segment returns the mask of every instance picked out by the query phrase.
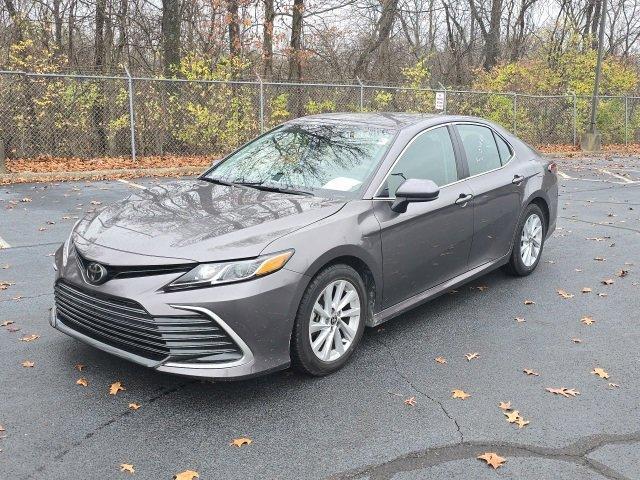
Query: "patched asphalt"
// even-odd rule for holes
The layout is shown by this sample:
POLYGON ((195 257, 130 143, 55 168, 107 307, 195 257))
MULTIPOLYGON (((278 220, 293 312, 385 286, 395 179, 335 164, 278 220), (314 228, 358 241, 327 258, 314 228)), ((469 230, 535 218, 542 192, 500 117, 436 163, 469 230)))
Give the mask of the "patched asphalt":
MULTIPOLYGON (((542 261, 533 276, 517 279, 496 271, 368 332, 351 362, 340 372, 318 380, 287 371, 248 381, 211 384, 154 372, 93 349, 49 327, 48 314, 53 299, 51 255, 67 235, 76 218, 95 206, 120 199, 137 186, 117 181, 3 186, 0 190, 0 237, 12 247, 0 251, 0 281, 16 282, 0 294, 0 321, 13 320, 17 333, 0 326, 0 426, 0 478, 32 479, 101 478, 168 479, 187 468, 199 472, 201 479, 308 478, 416 479, 421 478, 625 478, 640 479, 640 354, 640 162, 637 157, 558 160, 562 172, 559 228, 545 246, 542 261), (497 403, 508 400, 530 424, 520 429, 507 422, 497 403), (475 458, 485 452, 496 452, 507 461, 496 471, 475 458), (569 399, 545 391, 546 387, 576 388, 581 394, 569 399), (109 384, 120 380, 127 389, 115 396, 108 395, 109 384), (228 444, 237 437, 250 437, 253 443, 240 449, 228 444), (472 395, 466 400, 451 399, 452 389, 461 389, 472 395), (611 376, 605 380, 590 373, 596 367, 604 368, 611 376), (121 463, 134 464, 135 475, 119 472, 121 463), (41 338, 25 343, 20 337, 34 333, 41 338), (590 315, 596 322, 588 327, 579 320, 590 315), (90 382, 88 388, 74 384, 82 376, 90 382), (557 288, 573 294, 573 298, 560 298, 557 288), (467 362, 465 353, 478 352, 480 357, 467 362), (523 374, 525 367, 541 373, 538 377, 523 374), (20 366, 23 360, 35 361, 34 369, 20 366), (132 401, 142 405, 135 413, 127 407, 132 401), (405 406, 404 399, 414 396, 417 405, 405 406), (73 369, 78 362, 87 365, 83 373, 73 369), (446 357, 446 365, 434 362, 436 356, 446 357), (622 278, 615 274, 622 269, 630 272, 622 278), (613 285, 600 283, 611 277, 613 285)), ((164 180, 144 179, 131 181, 143 187, 164 180)))

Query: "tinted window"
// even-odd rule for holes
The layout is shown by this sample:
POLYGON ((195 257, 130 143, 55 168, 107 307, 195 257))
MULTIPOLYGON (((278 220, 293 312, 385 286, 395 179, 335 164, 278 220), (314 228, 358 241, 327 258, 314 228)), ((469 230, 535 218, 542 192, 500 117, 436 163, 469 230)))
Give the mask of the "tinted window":
POLYGON ((467 158, 469 168, 469 172, 471 176, 501 167, 500 155, 492 132, 489 128, 476 125, 466 125, 462 124, 457 126, 467 158))
POLYGON ((496 143, 497 143, 502 165, 505 165, 509 160, 512 155, 511 149, 507 143, 498 135, 494 135, 496 143))
POLYGON ((404 152, 392 170, 387 180, 387 190, 382 192, 382 196, 394 197, 398 186, 406 179, 412 178, 417 179, 430 179, 440 186, 455 182, 458 178, 454 151, 450 136, 446 127, 442 127, 426 132, 417 136, 404 152))

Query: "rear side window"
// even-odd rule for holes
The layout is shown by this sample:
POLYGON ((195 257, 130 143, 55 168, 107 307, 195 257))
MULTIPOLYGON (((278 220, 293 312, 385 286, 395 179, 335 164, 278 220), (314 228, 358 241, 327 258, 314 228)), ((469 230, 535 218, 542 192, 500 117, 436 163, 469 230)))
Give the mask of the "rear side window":
POLYGON ((498 135, 494 134, 495 140, 497 144, 501 160, 502 165, 505 165, 509 160, 513 154, 511 149, 509 145, 498 135))
POLYGON ((439 127, 419 134, 406 149, 390 173, 386 181, 386 188, 381 192, 382 196, 394 197, 397 189, 402 182, 407 179, 428 179, 433 181, 439 186, 447 185, 458 180, 458 175, 454 150, 447 127, 439 127))
POLYGON ((462 142, 469 168, 469 174, 472 176, 501 167, 502 164, 500 155, 492 130, 484 126, 466 124, 456 125, 462 142))

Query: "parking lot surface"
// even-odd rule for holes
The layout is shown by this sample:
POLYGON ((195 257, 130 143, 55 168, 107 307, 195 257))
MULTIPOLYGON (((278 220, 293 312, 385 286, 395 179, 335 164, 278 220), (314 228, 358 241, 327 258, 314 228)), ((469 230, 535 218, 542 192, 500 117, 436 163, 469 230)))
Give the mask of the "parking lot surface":
POLYGON ((23 479, 111 478, 168 479, 185 470, 197 471, 202 479, 290 478, 295 479, 539 478, 640 479, 640 274, 640 159, 634 158, 599 157, 559 160, 561 175, 558 229, 547 242, 538 271, 526 278, 512 278, 497 270, 375 329, 367 330, 355 355, 343 370, 326 378, 310 378, 288 371, 242 382, 209 383, 157 373, 91 348, 49 327, 47 319, 52 302, 52 253, 67 236, 76 218, 99 205, 123 198, 128 192, 163 180, 84 182, 3 186, 0 191, 0 280, 5 283, 0 295, 0 411, 0 478, 23 479), (521 428, 508 420, 498 403, 509 402, 527 424, 521 428), (475 457, 493 451, 507 461, 496 471, 475 457), (575 389, 579 394, 567 397, 549 392, 546 388, 575 389), (229 445, 232 439, 247 437, 253 442, 240 448, 229 445), (126 390, 109 396, 109 385, 120 381, 126 390), (463 400, 452 398, 452 390, 462 390, 471 396, 463 400), (120 472, 120 464, 132 464, 136 473, 120 472), (80 377, 87 379, 87 387, 75 383, 80 377), (469 361, 464 355, 478 353, 469 361))

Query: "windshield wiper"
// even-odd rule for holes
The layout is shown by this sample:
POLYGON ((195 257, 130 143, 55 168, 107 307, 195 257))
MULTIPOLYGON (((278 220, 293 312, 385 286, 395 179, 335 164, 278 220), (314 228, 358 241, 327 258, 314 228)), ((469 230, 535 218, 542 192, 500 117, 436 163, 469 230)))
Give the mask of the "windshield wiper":
POLYGON ((232 186, 235 185, 231 182, 226 181, 218 178, 212 177, 202 177, 199 179, 212 183, 227 186, 232 186))
POLYGON ((286 193, 298 195, 311 196, 315 195, 311 192, 303 190, 280 187, 271 185, 267 185, 262 182, 234 182, 234 184, 239 185, 255 188, 260 190, 267 191, 282 193, 286 193))

